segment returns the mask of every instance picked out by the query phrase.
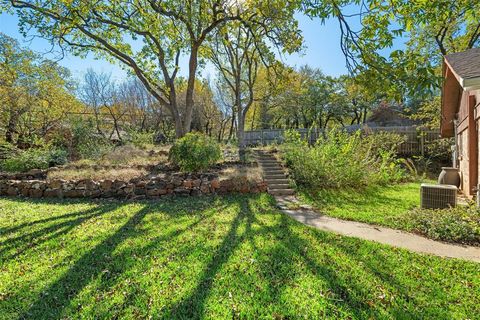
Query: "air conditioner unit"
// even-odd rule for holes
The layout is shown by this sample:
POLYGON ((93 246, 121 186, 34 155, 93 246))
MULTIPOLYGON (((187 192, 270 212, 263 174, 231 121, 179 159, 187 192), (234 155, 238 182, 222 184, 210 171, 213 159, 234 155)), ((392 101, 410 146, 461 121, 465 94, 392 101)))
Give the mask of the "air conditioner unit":
POLYGON ((457 187, 452 185, 443 185, 425 184, 421 184, 421 208, 426 209, 442 209, 451 207, 455 207, 457 202, 457 187))

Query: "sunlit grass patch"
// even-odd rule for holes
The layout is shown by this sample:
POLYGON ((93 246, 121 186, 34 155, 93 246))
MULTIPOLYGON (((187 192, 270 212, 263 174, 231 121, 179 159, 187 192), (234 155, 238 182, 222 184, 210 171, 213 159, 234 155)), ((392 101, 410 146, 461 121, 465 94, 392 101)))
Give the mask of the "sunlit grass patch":
POLYGON ((480 311, 477 301, 480 297, 480 264, 415 254, 374 243, 322 232, 297 223, 277 210, 271 197, 264 194, 253 196, 204 197, 163 200, 154 202, 86 201, 35 201, 0 199, 0 319, 22 318, 39 319, 66 318, 123 318, 128 319, 151 318, 332 318, 474 318, 480 311))

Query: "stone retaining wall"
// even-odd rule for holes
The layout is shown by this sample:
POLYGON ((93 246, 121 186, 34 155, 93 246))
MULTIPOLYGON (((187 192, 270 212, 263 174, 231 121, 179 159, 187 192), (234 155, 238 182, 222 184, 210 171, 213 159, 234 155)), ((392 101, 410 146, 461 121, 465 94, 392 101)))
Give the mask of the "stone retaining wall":
POLYGON ((0 196, 20 196, 36 198, 111 198, 134 199, 152 199, 167 195, 192 196, 203 194, 252 193, 267 192, 266 182, 249 180, 245 177, 230 179, 220 180, 216 174, 189 175, 179 174, 152 178, 147 180, 138 178, 129 181, 111 180, 104 180, 96 181, 88 179, 76 181, 58 180, 17 180, 5 179, 0 181, 0 196))

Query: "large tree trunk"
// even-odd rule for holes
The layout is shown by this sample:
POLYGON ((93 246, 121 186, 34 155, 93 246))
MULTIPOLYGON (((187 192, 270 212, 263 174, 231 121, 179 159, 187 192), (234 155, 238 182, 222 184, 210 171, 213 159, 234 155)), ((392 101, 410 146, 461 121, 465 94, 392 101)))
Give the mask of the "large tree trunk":
POLYGON ((182 119, 179 117, 181 116, 174 116, 175 132, 175 134, 176 138, 180 138, 184 136, 186 134, 184 130, 184 125, 183 127, 182 119))
POLYGON ((232 112, 231 126, 230 127, 228 140, 231 140, 232 139, 235 126, 236 116, 235 117, 235 112, 232 112))
POLYGON ((176 94, 175 87, 173 83, 170 83, 170 94, 169 101, 170 105, 166 106, 169 110, 171 114, 174 121, 175 135, 176 139, 183 137, 186 133, 184 129, 184 124, 181 117, 178 107, 176 94))
POLYGON ((16 126, 18 119, 18 115, 15 111, 11 110, 7 126, 5 133, 5 141, 12 144, 14 143, 14 135, 16 132, 16 126))
POLYGON ((367 106, 364 106, 363 111, 363 123, 366 123, 367 122, 368 108, 367 106))
POLYGON ((239 158, 241 162, 246 162, 246 155, 245 157, 246 149, 244 134, 245 120, 244 111, 242 106, 241 91, 241 82, 240 75, 237 75, 235 82, 236 83, 235 102, 237 106, 237 135, 239 154, 239 158))
POLYGON ((184 117, 183 122, 183 134, 182 136, 189 132, 190 132, 193 113, 194 101, 194 94, 196 73, 198 64, 198 45, 194 45, 191 49, 190 57, 189 62, 189 72, 187 88, 186 95, 186 108, 184 117))
POLYGON ((243 113, 241 110, 238 113, 237 137, 238 141, 239 154, 239 158, 241 162, 245 162, 246 160, 246 151, 245 134, 244 130, 245 124, 243 113))

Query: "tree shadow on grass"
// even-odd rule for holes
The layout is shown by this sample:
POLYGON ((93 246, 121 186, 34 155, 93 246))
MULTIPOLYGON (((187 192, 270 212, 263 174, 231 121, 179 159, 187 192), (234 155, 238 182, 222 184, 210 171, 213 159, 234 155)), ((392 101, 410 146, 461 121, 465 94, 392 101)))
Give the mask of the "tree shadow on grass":
MULTIPOLYGON (((362 253, 361 246, 351 246, 344 242, 337 242, 335 245, 336 249, 351 257, 357 264, 362 266, 371 274, 376 277, 378 281, 391 288, 390 293, 397 301, 396 305, 389 306, 390 314, 396 319, 453 319, 460 316, 451 313, 448 307, 449 301, 443 301, 441 305, 434 306, 440 301, 435 301, 437 293, 448 295, 445 291, 444 283, 430 279, 437 288, 437 292, 431 287, 428 288, 429 299, 424 300, 421 293, 415 287, 415 282, 411 278, 415 274, 416 261, 408 261, 410 257, 406 254, 402 254, 403 249, 389 248, 385 250, 391 251, 398 250, 398 255, 404 256, 403 263, 409 263, 410 268, 407 268, 407 273, 402 276, 395 272, 398 267, 399 259, 393 259, 388 255, 382 254, 383 248, 381 246, 365 255, 365 252, 362 253), (408 305, 412 306, 417 306, 414 311, 407 309, 408 305), (408 282, 412 281, 413 288, 403 282, 408 282), (413 272, 410 275, 408 269, 413 272)), ((417 285, 420 291, 425 289, 424 284, 421 280, 422 276, 419 277, 417 285)), ((440 258, 434 257, 424 256, 424 260, 430 262, 434 265, 439 262, 429 261, 440 258)), ((478 267, 476 272, 473 270, 469 273, 473 275, 480 271, 478 267)), ((455 298, 452 298, 451 304, 459 303, 455 298)), ((448 264, 453 260, 448 260, 443 264, 448 264)), ((459 293, 462 299, 464 298, 463 293, 459 293)), ((430 277, 432 276, 429 272, 426 276, 430 277)), ((441 281, 445 280, 445 277, 441 277, 441 281)), ((476 314, 473 310, 471 315, 476 314)), ((391 301, 383 302, 389 304, 391 301)), ((460 275, 464 281, 465 279, 460 275)))
MULTIPOLYGON (((144 207, 137 212, 121 227, 113 234, 79 258, 75 263, 65 274, 44 290, 42 294, 20 318, 37 319, 56 319, 62 317, 65 309, 70 305, 72 300, 95 278, 101 276, 100 286, 95 290, 110 290, 114 285, 118 276, 125 273, 131 267, 127 262, 133 251, 128 250, 113 254, 115 250, 128 239, 135 238, 145 231, 140 226, 148 214, 158 211, 166 214, 171 217, 178 217, 188 213, 178 213, 177 208, 171 206, 171 200, 159 203, 145 202, 144 207)), ((162 242, 169 241, 194 227, 213 214, 202 215, 192 223, 182 228, 176 228, 170 232, 156 237, 143 246, 132 248, 137 253, 142 252, 144 253, 157 246, 162 242)), ((127 306, 136 299, 135 293, 129 292, 122 305, 127 306)), ((122 312, 122 306, 117 309, 107 311, 109 317, 122 312)), ((131 290, 140 290, 136 288, 131 290)))
POLYGON ((90 219, 104 215, 109 212, 118 209, 119 207, 115 205, 104 205, 83 211, 40 220, 18 226, 9 230, 12 232, 17 231, 35 224, 46 223, 66 218, 74 217, 74 218, 51 225, 32 232, 23 234, 16 237, 10 238, 0 243, 1 248, 0 253, 0 260, 9 260, 17 257, 26 251, 35 247, 43 243, 56 238, 67 233, 90 219), (7 254, 12 248, 16 248, 15 253, 7 254))
MULTIPOLYGON (((216 214, 220 214, 225 206, 237 205, 239 209, 232 218, 229 216, 228 224, 220 243, 209 260, 205 261, 203 269, 199 273, 199 279, 184 298, 162 310, 161 316, 167 318, 200 318, 207 313, 208 299, 216 285, 216 277, 244 243, 249 243, 255 252, 260 255, 265 263, 261 272, 261 280, 266 283, 266 297, 257 308, 270 307, 280 310, 278 315, 288 317, 297 317, 288 301, 282 301, 283 294, 287 289, 302 290, 295 284, 296 276, 295 269, 300 261, 310 275, 321 281, 332 295, 327 308, 322 316, 334 316, 345 317, 345 312, 355 318, 372 318, 399 317, 407 315, 411 318, 422 318, 422 310, 406 313, 391 306, 384 309, 370 305, 365 297, 365 293, 370 293, 369 288, 362 287, 362 282, 355 279, 345 268, 348 262, 342 262, 341 258, 330 256, 334 254, 344 255, 353 261, 363 262, 362 274, 374 276, 379 283, 389 283, 389 273, 396 269, 393 261, 384 261, 374 253, 375 263, 370 263, 366 257, 359 257, 361 251, 356 249, 355 244, 350 246, 325 233, 302 227, 297 222, 273 208, 273 203, 267 203, 264 208, 260 207, 255 197, 222 197, 222 205, 207 213, 202 213, 186 226, 172 228, 140 245, 117 250, 126 240, 134 238, 146 231, 141 228, 142 222, 150 212, 158 210, 172 217, 179 217, 203 210, 201 203, 212 203, 210 198, 204 201, 191 201, 184 210, 182 200, 175 200, 175 205, 147 204, 112 235, 78 259, 66 273, 45 289, 43 293, 21 317, 35 319, 45 318, 52 319, 64 317, 67 308, 76 308, 70 304, 84 288, 95 278, 100 278, 100 285, 94 289, 108 292, 133 267, 145 270, 150 267, 147 261, 140 265, 135 261, 125 262, 132 253, 147 256, 159 248, 161 243, 172 240, 183 233, 194 229, 198 224, 216 214), (262 245, 266 237, 274 240, 273 246, 266 248, 262 245), (327 253, 319 252, 317 245, 329 247, 327 253), (380 270, 380 266, 385 266, 386 270, 380 270), (109 273, 102 272, 108 268, 109 273), (178 213, 180 207, 183 213, 178 213)), ((142 303, 138 299, 148 294, 144 286, 132 285, 127 291, 124 301, 109 308, 116 308, 98 312, 103 318, 121 317, 123 310, 142 303)), ((253 281, 257 279, 249 274, 234 274, 234 281, 253 281)), ((398 287, 402 299, 408 299, 408 295, 402 290, 402 282, 392 282, 392 286, 398 287)), ((256 313, 265 315, 265 311, 249 309, 246 314, 256 313)), ((312 299, 311 303, 319 309, 317 304, 321 302, 312 299)), ((183 250, 193 249, 188 242, 183 250)), ((245 285, 255 291, 255 285, 245 285)), ((148 309, 142 308, 141 312, 148 314, 148 309)), ((142 274, 137 269, 133 274, 142 274)))
POLYGON ((211 260, 204 269, 196 286, 190 294, 171 307, 163 316, 167 318, 196 319, 201 317, 204 313, 206 300, 214 284, 214 279, 221 268, 229 259, 236 249, 244 240, 245 234, 240 236, 237 234, 242 222, 247 221, 247 225, 251 223, 248 216, 253 214, 249 210, 245 199, 240 199, 239 205, 240 209, 232 221, 228 232, 225 236, 220 246, 213 255, 211 260))
MULTIPOLYGON (((245 241, 249 242, 254 250, 264 257, 268 256, 270 260, 268 269, 262 270, 262 278, 269 282, 268 300, 263 302, 278 305, 284 288, 292 283, 290 270, 295 269, 295 260, 300 258, 304 261, 311 273, 320 277, 326 282, 329 289, 333 292, 340 302, 354 317, 359 317, 366 312, 374 316, 379 316, 367 303, 357 298, 354 292, 361 288, 347 286, 334 269, 335 265, 321 265, 303 253, 311 245, 293 233, 290 228, 293 221, 288 217, 282 215, 278 224, 274 225, 264 225, 254 214, 260 209, 257 204, 246 199, 239 199, 240 210, 231 222, 229 230, 219 247, 200 275, 200 279, 189 295, 170 307, 163 316, 167 318, 195 319, 203 317, 205 313, 206 303, 208 297, 215 284, 214 279, 222 268, 235 253, 236 249, 240 247, 245 241), (277 246, 268 252, 256 245, 255 237, 273 236, 278 242, 277 246), (240 235, 240 229, 244 230, 240 235)), ((251 281, 240 274, 235 278, 239 281, 251 281)), ((283 310, 290 309, 284 306, 283 310)), ((287 316, 295 316, 294 313, 287 316)))
MULTIPOLYGON (((263 277, 269 281, 269 292, 272 296, 271 301, 281 301, 281 297, 284 290, 287 286, 295 286, 296 266, 297 261, 305 265, 310 274, 314 275, 325 283, 327 288, 334 295, 330 298, 330 301, 346 310, 356 318, 361 318, 365 314, 369 314, 374 318, 378 318, 380 315, 368 305, 366 301, 358 298, 362 288, 351 282, 347 283, 346 279, 338 269, 335 261, 331 260, 326 263, 320 263, 313 258, 311 252, 315 252, 312 243, 302 238, 291 229, 297 222, 282 213, 276 213, 281 215, 277 225, 273 226, 265 226, 265 231, 278 240, 277 244, 267 252, 262 253, 271 260, 267 264, 273 267, 266 272, 263 277)), ((339 317, 335 310, 326 310, 327 314, 317 315, 320 317, 331 316, 330 311, 334 312, 333 316, 339 317)), ((311 301, 314 303, 318 301, 311 301)))
MULTIPOLYGON (((405 285, 401 282, 394 282, 388 274, 396 269, 394 261, 382 261, 382 257, 375 255, 369 258, 376 263, 372 263, 364 259, 359 259, 360 252, 343 245, 343 240, 319 231, 305 229, 305 237, 297 229, 297 222, 287 216, 270 209, 270 215, 280 215, 274 224, 265 223, 259 214, 258 202, 240 198, 239 205, 241 209, 232 220, 229 229, 218 248, 204 268, 193 290, 185 297, 178 302, 170 306, 162 316, 166 318, 177 318, 192 319, 201 318, 206 315, 207 301, 214 287, 217 275, 235 254, 236 250, 246 242, 250 243, 253 249, 264 261, 257 277, 268 286, 257 290, 264 290, 261 303, 255 302, 256 308, 263 307, 278 311, 276 314, 282 317, 293 317, 298 316, 289 301, 285 301, 284 290, 301 289, 295 282, 297 278, 303 276, 294 269, 302 264, 308 273, 324 285, 326 295, 322 301, 312 300, 309 312, 318 312, 317 317, 341 317, 364 318, 407 317, 412 319, 423 318, 425 314, 424 310, 407 311, 401 310, 396 305, 375 305, 370 299, 379 285, 384 285, 390 292, 391 286, 407 304, 410 300, 405 285), (256 244, 257 236, 259 240, 265 237, 273 237, 275 241, 273 247, 264 248, 256 244), (361 274, 348 273, 348 263, 362 263, 361 274), (361 278, 366 276, 372 277, 371 287, 365 287, 365 283, 361 278), (341 256, 345 256, 345 260, 337 256, 329 256, 337 253, 341 256), (320 251, 316 244, 325 248, 325 252, 320 251), (379 266, 385 266, 385 271, 379 270, 379 266)), ((254 291, 256 286, 251 275, 238 273, 233 280, 252 283, 243 287, 254 291)), ((246 314, 255 315, 265 314, 264 310, 251 308, 246 314)), ((232 290, 236 286, 232 284, 232 290)))
POLYGON ((94 208, 83 211, 80 211, 46 218, 23 223, 12 227, 6 228, 0 228, 0 236, 5 236, 9 234, 14 233, 21 230, 25 228, 34 226, 38 224, 42 224, 54 221, 59 220, 75 217, 86 215, 94 212, 100 209, 96 207, 94 208))
POLYGON ((32 304, 30 308, 21 315, 20 318, 37 319, 56 319, 61 317, 63 311, 81 290, 96 276, 101 273, 109 262, 105 257, 110 256, 115 249, 128 238, 134 236, 138 225, 151 210, 150 206, 145 206, 135 214, 120 228, 113 234, 86 253, 76 261, 74 265, 62 276, 47 288, 43 290, 43 294, 32 304))

